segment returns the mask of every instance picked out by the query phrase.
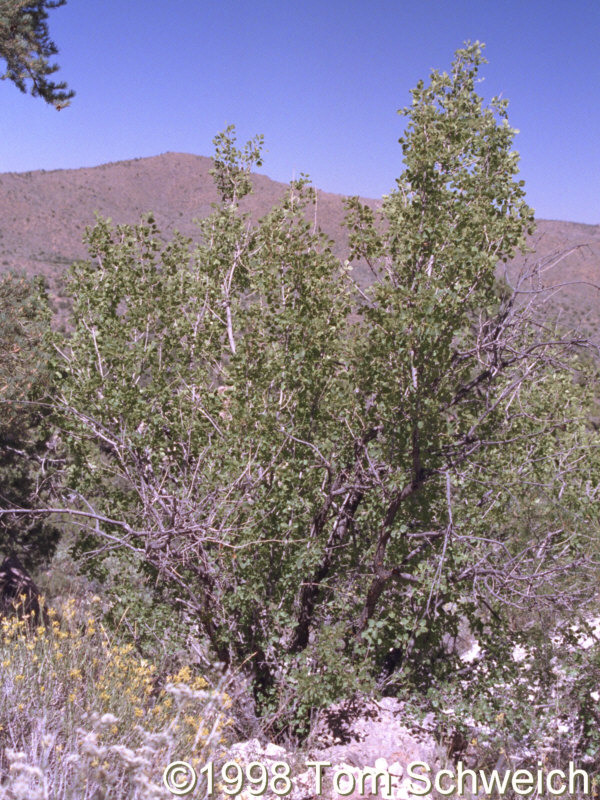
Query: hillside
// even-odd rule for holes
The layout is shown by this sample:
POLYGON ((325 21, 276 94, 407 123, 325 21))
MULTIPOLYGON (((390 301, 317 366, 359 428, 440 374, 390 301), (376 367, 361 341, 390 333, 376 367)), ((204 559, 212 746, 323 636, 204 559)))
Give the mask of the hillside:
MULTIPOLYGON (((193 220, 207 215, 217 197, 210 174, 211 158, 181 153, 166 153, 158 156, 112 163, 90 168, 0 174, 0 271, 14 269, 47 276, 54 295, 61 295, 61 276, 72 261, 87 256, 82 240, 86 226, 93 224, 95 212, 118 223, 136 223, 144 213, 152 211, 165 238, 175 230, 192 237, 198 235, 193 220)), ((531 242, 534 252, 526 258, 556 265, 543 273, 547 284, 566 284, 551 300, 568 324, 581 323, 587 334, 595 335, 600 325, 600 297, 591 284, 600 285, 600 226, 557 221, 541 220, 531 242)), ((347 236, 342 224, 344 214, 343 197, 319 190, 315 221, 336 243, 334 250, 339 257, 346 257, 347 236)), ((254 194, 244 200, 245 207, 255 219, 267 212, 284 192, 286 186, 261 175, 254 175, 254 194)), ((354 274, 362 284, 369 281, 369 272, 358 264, 354 274)), ((523 258, 509 266, 509 276, 514 274, 523 258)), ((374 200, 366 200, 374 208, 378 203, 374 200)))
MULTIPOLYGON (((198 236, 193 220, 208 215, 218 198, 210 173, 212 159, 188 154, 167 153, 159 156, 112 163, 90 168, 0 174, 0 266, 2 270, 12 268, 23 269, 30 273, 42 273, 51 279, 56 278, 72 260, 86 257, 86 250, 81 241, 86 227, 93 224, 95 214, 110 218, 116 223, 136 223, 144 213, 152 211, 163 234, 168 238, 175 229, 188 236, 198 236)), ((244 208, 256 218, 268 212, 285 191, 286 186, 261 175, 253 175, 254 193, 243 201, 244 208)), ((341 196, 318 191, 317 221, 324 231, 338 239, 343 217, 341 196)), ((347 237, 342 236, 338 245, 343 249, 347 237)))

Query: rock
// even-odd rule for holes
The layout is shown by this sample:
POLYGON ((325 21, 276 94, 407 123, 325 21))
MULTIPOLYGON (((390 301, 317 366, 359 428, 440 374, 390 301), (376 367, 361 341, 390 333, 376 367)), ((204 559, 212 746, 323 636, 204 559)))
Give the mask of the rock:
POLYGON ((264 756, 269 759, 274 761, 278 761, 285 760, 287 755, 285 748, 272 743, 268 743, 263 750, 264 756))
POLYGON ((398 777, 402 777, 404 773, 404 767, 397 761, 396 761, 389 765, 388 770, 392 776, 398 777))
MULTIPOLYGON (((415 800, 410 791, 413 782, 406 776, 407 766, 413 761, 424 761, 434 770, 439 767, 443 756, 431 734, 406 717, 403 704, 395 698, 385 698, 380 702, 364 699, 339 704, 324 712, 315 732, 313 747, 305 754, 289 752, 282 747, 273 743, 262 745, 256 738, 231 746, 231 757, 243 764, 257 761, 264 765, 270 776, 274 774, 273 765, 277 762, 289 763, 292 788, 288 796, 293 800, 309 800, 319 796, 335 800, 360 800, 365 797, 378 797, 384 800, 415 800), (377 779, 377 795, 370 795, 376 774, 389 776, 377 779), (309 766, 309 762, 326 762, 322 767, 309 766)), ((264 795, 267 800, 274 800, 278 796, 269 790, 264 795)), ((246 790, 239 795, 244 800, 251 800, 251 794, 246 790)))
POLYGON ((395 698, 384 698, 383 701, 366 700, 347 702, 336 705, 322 714, 316 729, 313 749, 319 758, 329 760, 335 763, 344 760, 361 768, 375 765, 377 759, 385 759, 387 764, 396 762, 403 768, 412 761, 424 761, 433 765, 439 758, 438 747, 429 730, 407 717, 403 703, 395 698), (342 744, 334 743, 336 737, 344 739, 342 744))

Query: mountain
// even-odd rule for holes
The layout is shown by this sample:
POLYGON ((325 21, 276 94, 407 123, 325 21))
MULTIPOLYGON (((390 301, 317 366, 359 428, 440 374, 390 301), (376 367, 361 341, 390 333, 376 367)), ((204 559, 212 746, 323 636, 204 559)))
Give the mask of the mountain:
MULTIPOLYGON (((0 272, 10 269, 24 270, 29 274, 44 274, 48 279, 52 293, 60 301, 62 280, 66 267, 73 261, 87 256, 82 240, 86 226, 94 224, 96 212, 116 223, 137 223, 143 213, 153 212, 162 234, 167 240, 175 229, 188 236, 197 237, 198 231, 192 220, 208 215, 217 196, 210 173, 212 159, 189 154, 167 153, 158 156, 122 161, 89 168, 0 174, 0 272)), ((536 259, 547 266, 543 276, 546 283, 565 284, 551 299, 553 313, 558 311, 567 324, 581 324, 586 333, 594 335, 600 328, 600 226, 557 221, 541 220, 530 242, 534 252, 525 257, 519 256, 507 269, 511 281, 525 259, 536 259)), ((311 210, 311 218, 336 242, 334 251, 341 259, 347 256, 347 233, 342 226, 344 212, 343 197, 318 190, 316 209, 311 210)), ((253 175, 254 193, 242 201, 254 220, 266 213, 281 198, 286 186, 261 175, 253 175)), ((353 273, 362 285, 370 281, 366 266, 358 264, 353 273)), ((374 209, 380 201, 365 200, 374 209)))
MULTIPOLYGON (((212 159, 188 154, 167 153, 159 156, 112 163, 90 168, 0 174, 0 270, 15 268, 56 277, 70 261, 87 256, 82 240, 86 226, 94 224, 95 214, 110 218, 116 223, 137 223, 143 213, 152 212, 163 235, 168 239, 175 229, 188 236, 197 237, 198 230, 193 221, 209 214, 218 198, 211 175, 212 159)), ((242 205, 255 218, 267 213, 283 194, 287 186, 260 175, 253 175, 253 194, 243 200, 242 205)), ((339 238, 343 214, 342 200, 340 196, 319 191, 316 211, 318 224, 328 233, 339 238)), ((348 238, 343 236, 340 245, 344 245, 348 238)))

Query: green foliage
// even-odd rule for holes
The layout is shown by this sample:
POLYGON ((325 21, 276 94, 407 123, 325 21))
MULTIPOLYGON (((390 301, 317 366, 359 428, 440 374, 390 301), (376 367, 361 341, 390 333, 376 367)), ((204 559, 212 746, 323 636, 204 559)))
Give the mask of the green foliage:
POLYGON ((50 63, 48 59, 59 51, 50 37, 47 22, 48 10, 65 5, 67 0, 0 0, 0 57, 6 61, 7 71, 1 78, 10 80, 23 92, 27 92, 27 81, 31 81, 31 95, 42 97, 46 102, 53 105, 59 110, 67 106, 74 95, 74 91, 67 91, 66 82, 53 82, 47 77, 58 71, 58 65, 50 63))
MULTIPOLYGON (((354 286, 349 262, 337 263, 328 240, 305 220, 314 195, 304 178, 293 183, 279 205, 256 224, 237 205, 250 188, 249 169, 260 162, 259 139, 238 151, 231 128, 218 136, 214 176, 223 200, 202 223, 199 247, 178 236, 165 245, 152 219, 137 226, 113 226, 102 220, 87 234, 91 260, 73 268, 74 332, 64 347, 58 404, 71 457, 69 488, 85 500, 70 507, 92 519, 82 550, 124 552, 196 618, 219 660, 251 669, 261 709, 280 725, 339 695, 373 683, 400 665, 400 678, 424 686, 452 664, 444 652, 444 636, 464 620, 491 643, 505 603, 552 602, 561 575, 581 552, 595 524, 589 486, 597 484, 598 466, 590 454, 592 438, 584 416, 589 391, 571 373, 576 342, 560 338, 515 291, 497 291, 495 266, 523 246, 533 215, 524 200, 504 101, 494 100, 487 109, 473 88, 483 56, 477 43, 458 51, 450 75, 435 72, 415 89, 403 146, 406 168, 378 218, 355 198, 347 202, 352 258, 366 258, 378 279, 368 291, 354 286)), ((535 274, 518 284, 535 293, 535 274)))
POLYGON ((600 653, 597 619, 575 622, 571 619, 556 620, 550 624, 548 616, 531 614, 527 629, 512 637, 509 657, 501 658, 499 649, 490 644, 469 670, 463 669, 443 680, 437 680, 428 688, 426 703, 420 695, 413 695, 408 707, 412 713, 434 708, 450 726, 458 725, 469 738, 475 738, 475 745, 468 754, 470 760, 476 755, 479 767, 493 769, 502 755, 509 761, 527 754, 543 755, 546 764, 562 769, 570 760, 577 759, 578 764, 597 777, 600 771, 599 745, 600 741, 598 696, 600 653))
POLYGON ((264 137, 258 136, 246 143, 243 152, 236 148, 233 134, 235 129, 234 125, 229 125, 224 131, 216 136, 213 142, 215 146, 214 167, 210 172, 214 179, 217 188, 223 201, 235 204, 243 197, 251 192, 250 171, 253 165, 262 166, 261 151, 264 137))
MULTIPOLYGON (((50 492, 50 483, 57 461, 48 418, 48 406, 53 378, 50 367, 50 316, 44 286, 40 281, 31 281, 23 276, 8 273, 0 278, 0 505, 4 508, 34 508, 45 504, 50 492)), ((0 555, 17 552, 29 568, 51 556, 59 536, 58 527, 42 517, 0 516, 0 555)))
POLYGON ((49 316, 43 283, 39 280, 30 281, 24 276, 8 273, 2 276, 0 283, 0 355, 0 384, 5 403, 2 424, 4 428, 12 427, 16 421, 16 411, 9 405, 26 399, 28 392, 36 385, 42 385, 46 382, 47 350, 44 346, 44 340, 49 324, 49 316))

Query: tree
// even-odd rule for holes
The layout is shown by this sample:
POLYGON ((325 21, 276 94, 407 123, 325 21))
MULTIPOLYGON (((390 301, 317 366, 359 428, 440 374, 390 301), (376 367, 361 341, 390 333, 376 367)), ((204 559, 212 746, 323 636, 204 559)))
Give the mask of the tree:
POLYGON ((67 84, 63 82, 56 83, 48 78, 59 69, 58 64, 51 64, 48 59, 59 51, 50 37, 47 21, 48 10, 65 5, 67 0, 0 0, 0 56, 6 61, 7 71, 2 77, 10 80, 23 92, 27 92, 27 82, 31 80, 31 95, 40 97, 60 110, 69 104, 74 92, 67 89, 67 84))
POLYGON ((220 661, 251 669, 260 706, 277 720, 303 719, 311 708, 371 682, 396 667, 410 680, 432 680, 443 640, 464 618, 491 642, 506 605, 564 598, 563 572, 577 563, 594 521, 586 496, 598 479, 585 417, 587 390, 572 355, 585 341, 556 333, 536 312, 536 271, 522 275, 513 290, 498 291, 495 268, 523 246, 534 215, 525 202, 504 101, 494 100, 486 108, 474 88, 482 57, 480 44, 458 50, 450 74, 433 72, 429 83, 416 86, 402 143, 406 168, 394 193, 385 198, 380 220, 356 199, 347 201, 352 259, 367 259, 375 279, 365 292, 350 279, 351 265, 335 260, 328 240, 305 220, 313 195, 304 178, 292 183, 281 203, 255 225, 241 209, 251 167, 260 157, 259 140, 237 151, 231 128, 220 135, 214 173, 223 200, 201 224, 202 244, 195 249, 179 235, 165 246, 152 219, 138 226, 117 226, 101 221, 87 234, 91 260, 73 268, 74 333, 60 348, 60 389, 55 402, 72 456, 63 507, 82 524, 81 550, 119 552, 158 582, 195 618, 220 661))

